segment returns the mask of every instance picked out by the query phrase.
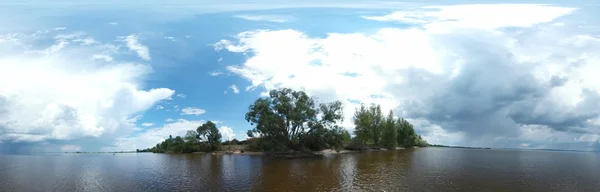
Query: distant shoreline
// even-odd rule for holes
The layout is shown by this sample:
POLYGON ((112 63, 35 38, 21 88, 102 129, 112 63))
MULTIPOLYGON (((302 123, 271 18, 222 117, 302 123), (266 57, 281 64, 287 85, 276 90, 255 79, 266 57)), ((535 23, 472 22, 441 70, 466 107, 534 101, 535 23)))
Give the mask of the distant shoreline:
MULTIPOLYGON (((525 150, 538 151, 543 151, 566 152, 600 152, 600 151, 592 151, 574 150, 552 149, 532 149, 510 148, 501 148, 479 147, 451 146, 438 145, 432 145, 425 147, 419 147, 422 148, 449 148, 472 149, 483 149, 506 150, 512 150, 521 151, 525 150)), ((242 155, 267 155, 271 152, 257 152, 247 151, 243 152, 237 151, 216 151, 214 152, 205 152, 183 153, 164 153, 167 154, 206 154, 223 155, 227 154, 242 155)), ((320 151, 313 152, 319 154, 336 154, 355 153, 377 151, 388 151, 387 149, 385 150, 370 149, 362 150, 349 150, 345 149, 338 152, 334 150, 327 149, 320 151)), ((125 151, 119 152, 45 152, 48 153, 54 153, 77 154, 106 154, 129 153, 153 153, 151 152, 147 152, 125 151)), ((390 149, 393 150, 399 150, 404 148, 399 147, 396 149, 390 149)))

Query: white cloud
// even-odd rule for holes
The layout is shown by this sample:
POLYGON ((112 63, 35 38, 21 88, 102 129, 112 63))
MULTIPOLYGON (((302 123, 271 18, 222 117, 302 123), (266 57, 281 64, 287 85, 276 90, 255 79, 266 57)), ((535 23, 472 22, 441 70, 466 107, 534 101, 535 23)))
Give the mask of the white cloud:
MULTIPOLYGON (((381 104, 385 112, 393 108, 397 115, 415 117, 410 120, 427 140, 442 144, 502 145, 501 139, 535 140, 530 137, 522 137, 518 123, 534 122, 538 119, 520 119, 508 109, 518 110, 529 100, 518 94, 532 94, 541 104, 524 108, 534 110, 531 115, 548 116, 555 113, 545 114, 550 108, 569 114, 586 111, 594 118, 597 110, 578 107, 583 98, 582 90, 593 90, 600 94, 600 80, 592 75, 600 58, 591 55, 600 50, 600 39, 583 31, 564 30, 553 25, 554 21, 569 25, 569 21, 555 21, 574 9, 539 5, 465 5, 441 7, 424 13, 401 13, 380 17, 365 17, 371 19, 410 22, 415 28, 385 28, 369 33, 331 33, 324 37, 311 37, 299 31, 289 30, 268 31, 264 30, 249 31, 238 34, 235 41, 222 40, 215 44, 215 49, 252 55, 242 65, 228 66, 227 70, 248 80, 251 84, 246 90, 262 87, 266 90, 283 87, 304 88, 306 92, 324 102, 338 100, 344 102, 345 128, 352 129, 351 117, 357 105, 347 100, 381 104), (565 77, 564 86, 546 88, 549 84, 560 84, 562 80, 557 77, 565 77), (503 27, 517 27, 508 30, 503 27), (579 69, 571 69, 576 64, 579 69), (478 95, 468 97, 468 93, 478 95), (468 139, 477 136, 481 139, 468 139), (447 118, 456 120, 451 123, 447 118)), ((567 138, 578 138, 582 141, 593 141, 599 137, 574 132, 560 137, 567 143, 567 138)), ((582 130, 593 131, 592 120, 582 130)))
POLYGON ((57 31, 61 30, 65 30, 67 28, 65 27, 57 27, 53 29, 57 31))
POLYGON ((227 126, 221 126, 219 129, 220 134, 221 132, 222 138, 225 142, 226 141, 232 140, 235 136, 237 134, 234 134, 233 129, 227 126))
POLYGON ((118 23, 116 22, 110 22, 107 24, 112 25, 118 25, 118 23))
POLYGON ((152 123, 142 123, 141 125, 145 127, 149 127, 155 125, 152 123))
POLYGON ((0 104, 0 140, 15 142, 39 142, 49 140, 74 140, 84 138, 110 138, 115 135, 126 134, 134 128, 137 118, 133 116, 152 107, 155 103, 172 95, 175 91, 165 88, 156 88, 145 90, 140 88, 140 79, 149 74, 152 70, 149 66, 132 63, 115 62, 110 65, 89 59, 89 54, 98 51, 105 51, 105 47, 80 46, 70 43, 77 39, 78 35, 64 35, 57 38, 37 34, 33 36, 24 35, 16 37, 22 44, 8 44, 0 43, 0 50, 4 50, 0 57, 0 104), (56 40, 56 44, 49 47, 42 47, 32 43, 33 38, 48 40, 56 40), (37 50, 48 50, 49 55, 37 50))
POLYGON ((224 73, 220 72, 212 72, 210 73, 209 74, 209 75, 214 76, 222 75, 224 73))
POLYGON ((169 122, 173 122, 174 120, 170 118, 168 118, 164 121, 169 122))
POLYGON ((232 91, 236 94, 240 93, 239 92, 239 90, 236 85, 232 85, 228 87, 231 89, 232 89, 232 91))
POLYGON ((112 146, 103 148, 102 151, 133 151, 136 149, 144 149, 152 147, 159 143, 163 141, 171 135, 172 137, 181 136, 183 137, 188 130, 195 130, 198 126, 202 125, 205 121, 190 121, 183 119, 178 119, 178 120, 168 124, 166 124, 162 127, 148 130, 136 136, 132 137, 124 137, 118 138, 116 143, 112 146))
POLYGON ((92 58, 92 59, 103 60, 106 62, 112 62, 113 60, 114 59, 110 56, 106 55, 95 54, 97 55, 93 55, 92 58))
POLYGON ((160 110, 164 109, 164 106, 160 105, 157 105, 155 108, 155 110, 160 110))
POLYGON ((165 39, 170 40, 174 42, 176 41, 174 37, 168 36, 169 37, 164 37, 165 39))
POLYGON ((287 22, 291 19, 289 16, 279 15, 236 15, 233 17, 253 21, 264 21, 280 23, 287 22))
POLYGON ((173 106, 174 109, 178 109, 179 107, 179 105, 177 105, 173 106))
POLYGON ((61 150, 67 152, 76 152, 81 151, 81 147, 76 145, 63 145, 62 147, 61 145, 61 150))
POLYGON ((126 45, 130 50, 135 51, 140 58, 147 61, 150 61, 151 59, 148 47, 147 47, 143 45, 139 42, 139 38, 137 35, 133 34, 131 35, 119 38, 123 41, 126 42, 126 45))
POLYGON ((180 94, 182 93, 176 95, 176 96, 181 98, 185 98, 187 96, 184 94, 180 94))
POLYGON ((85 37, 87 38, 77 39, 73 40, 73 42, 78 42, 82 44, 83 45, 90 45, 99 43, 99 42, 90 37, 85 37))
POLYGON ((431 30, 442 30, 466 28, 485 29, 496 29, 502 27, 530 27, 536 24, 550 22, 559 16, 566 15, 575 10, 574 8, 568 8, 552 6, 528 4, 477 4, 473 5, 432 6, 422 9, 410 12, 404 11, 400 11, 384 16, 363 16, 363 18, 381 21, 397 21, 407 23, 425 24, 425 27, 431 30), (510 13, 505 11, 510 9, 510 13))
POLYGON ((205 113, 206 111, 202 109, 197 108, 187 107, 188 108, 184 108, 180 111, 182 112, 181 115, 200 115, 205 113))

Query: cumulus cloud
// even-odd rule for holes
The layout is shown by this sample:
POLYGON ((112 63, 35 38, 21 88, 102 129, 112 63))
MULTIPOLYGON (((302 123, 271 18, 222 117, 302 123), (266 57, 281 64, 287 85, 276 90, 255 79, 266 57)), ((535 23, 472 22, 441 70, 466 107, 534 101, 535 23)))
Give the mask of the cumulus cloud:
POLYGON ((175 119, 168 118, 164 121, 169 122, 173 122, 174 120, 175 119))
POLYGON ((223 140, 228 141, 232 140, 235 136, 237 134, 234 134, 233 129, 227 126, 222 126, 219 128, 219 132, 221 133, 223 140))
POLYGON ((0 103, 0 140, 5 143, 36 142, 50 141, 54 142, 84 139, 102 139, 106 142, 111 142, 115 135, 126 134, 132 131, 135 127, 135 122, 140 118, 135 115, 150 108, 156 103, 172 95, 174 91, 167 88, 140 89, 141 79, 153 71, 151 67, 135 63, 115 62, 109 65, 88 58, 95 52, 114 51, 108 43, 95 46, 83 46, 74 42, 81 36, 77 34, 51 36, 47 34, 29 34, 11 35, 16 43, 0 43, 0 103), (54 42, 54 44, 47 47, 34 43, 39 41, 54 42))
POLYGON ((181 115, 195 115, 197 116, 205 113, 206 111, 203 109, 196 108, 190 107, 186 107, 188 108, 184 108, 180 111, 182 112, 181 115))
POLYGON ((236 94, 240 93, 239 92, 239 90, 236 85, 232 85, 228 87, 236 94))
POLYGON ((187 96, 184 94, 180 94, 182 93, 175 95, 180 98, 184 98, 187 96))
POLYGON ((290 19, 290 17, 282 15, 236 15, 233 17, 253 21, 263 21, 279 23, 288 22, 290 19))
POLYGON ((415 124, 417 131, 433 143, 485 146, 519 147, 520 143, 530 143, 530 147, 556 141, 554 147, 564 148, 574 143, 597 143, 600 130, 600 110, 593 107, 600 104, 600 79, 593 74, 598 68, 594 63, 600 61, 594 53, 600 51, 600 39, 592 34, 597 31, 568 29, 553 24, 559 22, 565 26, 578 21, 565 16, 573 13, 573 8, 539 5, 462 5, 458 6, 428 7, 421 13, 395 13, 383 16, 369 16, 364 18, 385 21, 392 20, 411 24, 410 27, 384 28, 368 33, 331 33, 324 37, 311 37, 296 30, 259 30, 243 32, 231 39, 222 40, 215 44, 215 49, 252 55, 243 64, 228 66, 227 70, 248 80, 251 84, 247 89, 262 88, 266 90, 280 87, 303 88, 311 95, 316 96, 322 101, 341 100, 345 106, 345 127, 352 130, 351 117, 357 105, 355 101, 381 104, 385 111, 391 110, 415 124), (537 140, 527 135, 537 133, 549 135, 547 140, 537 140), (512 13, 501 17, 505 13, 512 13))
POLYGON ((160 110, 164 109, 164 106, 160 105, 157 105, 155 108, 155 110, 160 110))
POLYGON ((120 37, 121 40, 125 42, 127 47, 131 50, 137 53, 138 57, 139 57, 144 60, 148 61, 152 60, 151 59, 148 47, 147 47, 143 45, 139 42, 139 37, 136 35, 134 34, 123 37, 120 37))
POLYGON ((183 119, 179 119, 171 123, 166 124, 162 127, 151 129, 132 137, 121 137, 116 139, 117 141, 114 145, 105 147, 101 151, 135 151, 135 149, 144 149, 152 147, 168 138, 170 135, 174 137, 179 136, 183 137, 188 130, 194 130, 205 122, 204 120, 198 121, 191 121, 183 119))

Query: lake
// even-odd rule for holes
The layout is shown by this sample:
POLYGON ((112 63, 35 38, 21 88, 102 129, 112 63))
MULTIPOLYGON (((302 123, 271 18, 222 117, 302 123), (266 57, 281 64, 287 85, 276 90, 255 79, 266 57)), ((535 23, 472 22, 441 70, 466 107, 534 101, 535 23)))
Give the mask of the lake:
POLYGON ((600 154, 588 152, 571 152, 437 148, 416 149, 328 155, 322 158, 300 159, 275 159, 262 156, 242 155, 154 154, 150 153, 108 154, 52 154, 0 155, 0 191, 256 191, 454 191, 474 191, 478 192, 493 191, 562 191, 600 191, 600 154))

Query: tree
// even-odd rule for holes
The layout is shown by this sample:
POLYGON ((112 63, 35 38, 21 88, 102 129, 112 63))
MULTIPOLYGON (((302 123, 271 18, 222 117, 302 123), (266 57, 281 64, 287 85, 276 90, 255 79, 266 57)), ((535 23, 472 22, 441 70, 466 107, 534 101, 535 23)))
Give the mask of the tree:
POLYGON ((270 149, 278 151, 289 149, 298 150, 305 148, 315 149, 327 145, 324 137, 328 130, 343 120, 342 107, 342 103, 338 101, 330 103, 324 103, 317 106, 315 100, 307 95, 304 91, 297 91, 287 88, 277 89, 269 91, 269 97, 257 99, 253 104, 249 106, 249 110, 246 114, 245 119, 256 127, 249 131, 247 136, 252 137, 257 133, 270 149), (320 113, 320 118, 317 117, 320 113))
POLYGON ((172 150, 173 152, 177 152, 179 153, 183 152, 183 149, 185 141, 184 141, 182 137, 178 136, 177 137, 176 136, 174 140, 173 138, 173 145, 172 150))
POLYGON ((385 120, 382 114, 380 105, 371 104, 371 106, 367 108, 364 104, 361 104, 361 107, 355 111, 354 118, 355 129, 355 133, 359 140, 365 145, 368 141, 372 141, 375 146, 379 146, 379 142, 382 135, 383 125, 385 120))
POLYGON ((428 144, 420 135, 416 134, 412 124, 410 124, 407 120, 403 119, 399 119, 396 121, 397 141, 397 142, 399 146, 408 147, 418 146, 423 147, 427 146, 428 144))
POLYGON ((397 137, 394 116, 392 111, 390 110, 389 114, 388 115, 385 119, 383 126, 382 143, 383 147, 390 149, 395 148, 397 143, 397 137))
POLYGON ((369 109, 369 113, 371 121, 370 120, 371 126, 370 125, 371 132, 371 136, 373 140, 375 146, 379 146, 379 140, 381 136, 382 127, 384 119, 383 116, 380 105, 375 105, 373 103, 369 109))
POLYGON ((347 131, 349 130, 344 130, 343 133, 343 140, 345 144, 349 144, 351 141, 351 137, 350 132, 347 131))
POLYGON ((208 121, 200 126, 196 129, 198 136, 202 139, 206 139, 210 147, 210 150, 214 151, 219 149, 221 142, 221 138, 222 136, 214 123, 210 121, 208 121))
POLYGON ((360 143, 361 145, 365 146, 370 136, 371 130, 370 132, 371 124, 371 117, 369 114, 369 110, 362 104, 361 103, 361 107, 355 111, 353 118, 355 126, 355 132, 356 138, 360 143))
POLYGON ((348 132, 347 131, 340 127, 336 127, 332 129, 331 129, 327 132, 326 137, 327 144, 330 149, 334 149, 337 151, 338 151, 343 148, 344 144, 344 137, 346 136, 343 134, 348 132))
POLYGON ((193 143, 197 143, 198 139, 198 134, 197 132, 192 130, 188 130, 186 133, 185 137, 184 135, 184 139, 186 142, 193 143))

